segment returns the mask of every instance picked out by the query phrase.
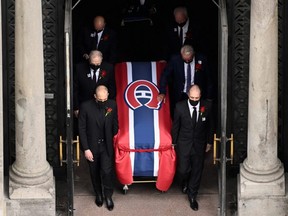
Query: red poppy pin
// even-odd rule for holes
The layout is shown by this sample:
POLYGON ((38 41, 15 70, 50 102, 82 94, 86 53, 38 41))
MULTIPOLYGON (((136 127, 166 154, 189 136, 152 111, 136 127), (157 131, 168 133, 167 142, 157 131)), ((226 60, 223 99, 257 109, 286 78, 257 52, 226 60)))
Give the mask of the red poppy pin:
POLYGON ((102 40, 107 41, 109 39, 109 35, 104 35, 102 38, 102 40))
POLYGON ((192 32, 191 31, 187 31, 186 34, 185 38, 188 39, 192 39, 192 32))
POLYGON ((204 114, 205 112, 205 106, 201 106, 200 109, 200 114, 202 121, 202 122, 206 121, 206 118, 204 114))
POLYGON ((196 71, 202 70, 202 61, 200 60, 196 63, 195 68, 196 71))
POLYGON ((201 106, 200 108, 200 112, 202 115, 205 111, 205 106, 201 106))
POLYGON ((112 112, 112 107, 111 109, 110 107, 106 109, 105 117, 108 115, 112 112))
POLYGON ((102 70, 100 74, 99 80, 103 78, 107 75, 107 72, 104 70, 102 70))

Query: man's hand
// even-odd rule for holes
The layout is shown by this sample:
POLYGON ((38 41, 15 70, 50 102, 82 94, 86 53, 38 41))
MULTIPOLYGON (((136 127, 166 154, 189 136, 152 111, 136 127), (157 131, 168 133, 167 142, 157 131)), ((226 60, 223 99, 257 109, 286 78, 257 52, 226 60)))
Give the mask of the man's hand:
POLYGON ((90 149, 86 150, 85 150, 84 154, 85 152, 85 158, 91 162, 95 161, 94 160, 93 154, 92 153, 90 149))
POLYGON ((157 99, 159 102, 163 101, 165 103, 165 94, 160 94, 157 96, 157 99), (164 100, 164 101, 163 100, 164 100))
POLYGON ((211 144, 207 144, 206 147, 206 148, 205 152, 209 152, 212 148, 212 145, 211 144))
POLYGON ((77 119, 79 115, 79 110, 74 110, 74 114, 77 119))

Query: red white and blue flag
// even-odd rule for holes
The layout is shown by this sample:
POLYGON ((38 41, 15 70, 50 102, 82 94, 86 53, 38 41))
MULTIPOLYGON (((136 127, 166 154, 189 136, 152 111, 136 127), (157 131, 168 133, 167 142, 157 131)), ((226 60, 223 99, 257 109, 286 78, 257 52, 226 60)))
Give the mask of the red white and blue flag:
POLYGON ((173 180, 176 167, 176 161, 174 149, 172 148, 171 129, 172 122, 170 117, 169 98, 167 94, 165 103, 160 102, 156 99, 159 92, 158 86, 165 63, 157 62, 126 62, 116 64, 115 69, 115 74, 117 90, 117 95, 116 99, 118 107, 119 131, 115 139, 116 173, 121 184, 133 184, 133 176, 150 177, 157 177, 156 185, 157 189, 164 191, 168 190, 173 180))

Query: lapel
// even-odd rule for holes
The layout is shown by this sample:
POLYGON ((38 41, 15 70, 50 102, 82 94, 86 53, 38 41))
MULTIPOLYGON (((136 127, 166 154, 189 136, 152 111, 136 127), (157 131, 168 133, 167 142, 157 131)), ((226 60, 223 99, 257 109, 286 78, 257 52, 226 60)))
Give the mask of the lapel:
POLYGON ((107 116, 105 116, 108 111, 108 109, 111 109, 111 112, 113 112, 113 109, 110 103, 109 104, 109 100, 108 98, 107 103, 105 109, 104 120, 105 118, 104 123, 104 127, 105 127, 112 121, 108 119, 112 118, 108 116, 112 115, 112 113, 108 113, 107 116))
MULTIPOLYGON (((171 27, 173 27, 172 32, 173 30, 172 34, 173 34, 175 38, 179 38, 178 33, 178 26, 176 23, 171 27)), ((178 39, 178 41, 179 41, 179 40, 178 39)))
POLYGON ((98 50, 99 48, 99 47, 103 45, 103 43, 101 43, 105 40, 103 39, 108 40, 109 35, 107 33, 107 29, 106 31, 107 27, 106 26, 103 30, 101 37, 98 44, 98 50))
POLYGON ((192 116, 191 115, 189 107, 188 102, 189 101, 185 100, 185 108, 186 110, 182 113, 187 113, 188 114, 187 118, 188 118, 191 125, 192 127, 193 125, 192 116))
POLYGON ((198 58, 196 54, 195 56, 195 61, 194 70, 195 68, 194 72, 195 70, 194 77, 194 83, 199 84, 199 80, 200 78, 201 72, 197 71, 196 68, 196 64, 197 64, 199 60, 202 60, 198 58))
MULTIPOLYGON (((183 85, 184 88, 185 82, 185 73, 184 62, 181 57, 180 55, 179 60, 179 67, 178 65, 179 69, 180 69, 178 73, 180 74, 181 78, 182 79, 180 79, 183 85)), ((176 77, 178 76, 176 73, 176 77)), ((177 71, 176 72, 177 74, 177 71)))
POLYGON ((198 117, 196 127, 198 127, 202 125, 203 121, 206 121, 205 117, 206 118, 205 114, 201 112, 201 108, 204 107, 206 108, 204 105, 203 101, 200 100, 199 109, 198 117))
POLYGON ((87 82, 87 83, 89 87, 89 89, 93 89, 96 84, 91 78, 91 70, 90 66, 87 66, 86 73, 86 77, 85 75, 87 82))
MULTIPOLYGON (((106 77, 103 75, 105 72, 104 72, 105 70, 100 66, 99 75, 98 76, 97 84, 98 82, 102 81, 106 77)), ((107 73, 107 72, 106 73, 107 73)))
POLYGON ((94 106, 95 104, 93 112, 95 113, 96 122, 99 128, 101 128, 101 126, 100 119, 101 121, 100 113, 100 109, 99 109, 96 101, 94 101, 94 106))
POLYGON ((91 44, 94 50, 96 47, 96 34, 97 34, 95 30, 91 30, 90 36, 91 42, 91 44))
POLYGON ((88 65, 86 72, 86 78, 91 81, 92 81, 91 72, 91 70, 89 66, 88 65))

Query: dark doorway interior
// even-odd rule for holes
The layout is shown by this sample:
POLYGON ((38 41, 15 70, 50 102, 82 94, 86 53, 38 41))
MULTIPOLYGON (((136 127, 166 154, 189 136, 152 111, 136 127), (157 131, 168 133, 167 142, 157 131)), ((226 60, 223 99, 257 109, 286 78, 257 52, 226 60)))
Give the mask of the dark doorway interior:
MULTIPOLYGON (((218 35, 217 31, 218 25, 218 9, 214 3, 210 0, 193 1, 183 0, 173 0, 169 1, 159 0, 154 0, 157 10, 156 14, 152 17, 153 25, 151 25, 147 22, 133 22, 124 26, 121 25, 121 21, 125 15, 123 13, 129 0, 108 0, 102 1, 98 0, 83 0, 73 9, 73 37, 74 45, 77 40, 78 35, 82 28, 92 25, 92 20, 95 15, 104 15, 108 26, 112 27, 117 32, 119 43, 118 49, 119 51, 119 62, 126 61, 148 61, 161 60, 163 56, 163 49, 167 46, 164 42, 165 36, 165 26, 173 21, 173 11, 174 7, 182 5, 187 7, 190 18, 190 22, 194 22, 202 35, 200 43, 204 45, 202 50, 207 56, 211 66, 213 76, 217 79, 217 63, 218 35)), ((78 56, 77 58, 77 50, 74 49, 74 62, 80 61, 78 56)))

